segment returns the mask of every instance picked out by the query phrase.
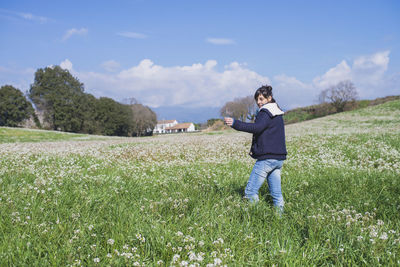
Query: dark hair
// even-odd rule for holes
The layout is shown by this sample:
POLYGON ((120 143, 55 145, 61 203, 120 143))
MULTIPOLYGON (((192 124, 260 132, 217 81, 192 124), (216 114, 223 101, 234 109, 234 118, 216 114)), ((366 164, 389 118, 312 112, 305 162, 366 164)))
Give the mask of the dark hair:
POLYGON ((276 103, 275 99, 273 97, 272 91, 272 87, 268 85, 264 85, 257 89, 254 96, 254 100, 255 98, 256 102, 258 97, 261 93, 265 98, 268 98, 270 96, 272 97, 271 102, 272 103, 276 103))

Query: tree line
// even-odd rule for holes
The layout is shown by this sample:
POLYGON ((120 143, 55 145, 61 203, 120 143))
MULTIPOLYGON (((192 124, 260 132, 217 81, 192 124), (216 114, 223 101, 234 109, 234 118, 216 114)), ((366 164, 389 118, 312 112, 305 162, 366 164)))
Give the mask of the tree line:
POLYGON ((84 85, 67 70, 62 69, 59 65, 36 70, 34 80, 26 96, 18 89, 10 85, 5 85, 0 88, 0 126, 9 126, 14 127, 19 126, 25 121, 29 119, 39 128, 79 133, 124 136, 136 136, 151 135, 154 128, 157 123, 157 118, 155 113, 150 108, 139 103, 132 98, 130 102, 126 104, 120 103, 108 97, 103 97, 97 98, 90 94, 84 92, 84 85))

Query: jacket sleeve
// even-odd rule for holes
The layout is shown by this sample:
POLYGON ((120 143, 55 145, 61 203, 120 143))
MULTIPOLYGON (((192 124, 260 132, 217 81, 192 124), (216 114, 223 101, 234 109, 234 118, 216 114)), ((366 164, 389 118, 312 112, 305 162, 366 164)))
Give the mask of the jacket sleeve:
POLYGON ((232 127, 233 128, 239 131, 247 132, 249 133, 258 134, 265 130, 268 126, 270 123, 271 118, 270 117, 267 113, 268 112, 259 112, 254 123, 248 123, 237 120, 234 120, 232 127))

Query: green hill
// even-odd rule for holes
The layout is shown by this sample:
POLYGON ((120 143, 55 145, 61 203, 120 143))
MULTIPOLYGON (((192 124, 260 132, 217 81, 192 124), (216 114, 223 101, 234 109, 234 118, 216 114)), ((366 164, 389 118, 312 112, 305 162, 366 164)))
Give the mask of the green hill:
MULTIPOLYGON (((285 124, 290 124, 317 118, 337 113, 334 107, 328 103, 321 104, 315 105, 299 108, 293 109, 286 112, 284 118, 285 124)), ((349 111, 354 110, 365 108, 365 107, 378 105, 386 102, 400 99, 400 96, 386 96, 388 97, 378 98, 374 100, 362 100, 349 103, 345 106, 345 111, 349 111)))

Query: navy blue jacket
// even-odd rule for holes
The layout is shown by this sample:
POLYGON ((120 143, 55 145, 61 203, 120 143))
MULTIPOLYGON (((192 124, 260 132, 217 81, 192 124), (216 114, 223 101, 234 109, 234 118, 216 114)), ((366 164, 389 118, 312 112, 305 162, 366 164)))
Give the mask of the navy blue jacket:
POLYGON ((235 119, 232 126, 235 130, 253 133, 252 145, 249 155, 258 160, 271 159, 275 159, 282 160, 286 159, 287 151, 286 149, 284 124, 282 115, 273 116, 267 109, 261 109, 257 115, 254 123, 246 123, 235 119))

